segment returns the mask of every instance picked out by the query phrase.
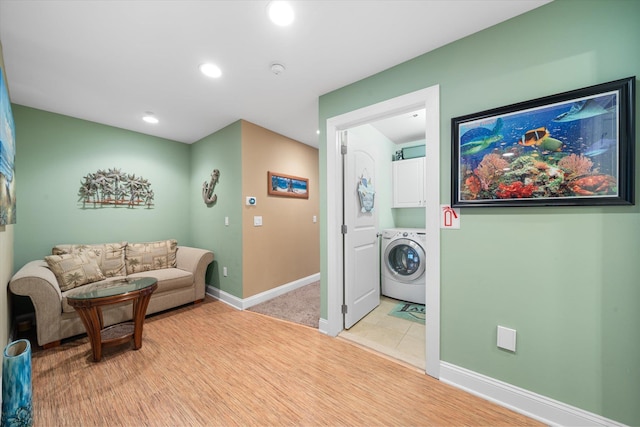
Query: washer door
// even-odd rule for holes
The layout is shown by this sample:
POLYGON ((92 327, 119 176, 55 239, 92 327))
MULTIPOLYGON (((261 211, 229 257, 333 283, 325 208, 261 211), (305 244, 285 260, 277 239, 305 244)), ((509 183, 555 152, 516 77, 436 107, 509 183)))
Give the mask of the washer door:
POLYGON ((386 248, 384 256, 387 269, 394 279, 403 282, 411 282, 419 278, 425 272, 425 253, 423 248, 416 242, 410 239, 400 238, 389 243, 386 248))

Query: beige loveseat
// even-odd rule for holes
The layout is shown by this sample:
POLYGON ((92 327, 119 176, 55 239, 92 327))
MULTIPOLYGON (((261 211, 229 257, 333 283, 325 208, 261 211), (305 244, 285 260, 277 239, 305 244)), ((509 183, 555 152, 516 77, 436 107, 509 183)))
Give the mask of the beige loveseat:
MULTIPOLYGON (((158 279, 158 287, 152 295, 147 311, 147 315, 189 303, 203 300, 205 296, 205 275, 207 267, 215 258, 211 251, 177 245, 177 241, 172 239, 158 242, 132 243, 123 242, 92 245, 58 245, 53 248, 52 255, 26 264, 12 277, 9 286, 12 293, 30 297, 35 309, 37 340, 39 345, 48 348, 59 344, 62 339, 85 333, 85 329, 81 319, 67 301, 67 295, 125 277, 152 277, 158 279)), ((104 307, 103 314, 105 326, 132 319, 131 302, 117 305, 104 307)))

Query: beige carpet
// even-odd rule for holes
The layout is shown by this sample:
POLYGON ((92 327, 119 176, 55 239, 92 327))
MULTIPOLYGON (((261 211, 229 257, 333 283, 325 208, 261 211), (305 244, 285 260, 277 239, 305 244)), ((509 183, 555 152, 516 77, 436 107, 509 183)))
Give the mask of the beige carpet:
POLYGON ((316 328, 316 330, 319 326, 320 310, 320 283, 319 281, 294 290, 280 296, 246 309, 250 311, 263 314, 273 317, 316 328))

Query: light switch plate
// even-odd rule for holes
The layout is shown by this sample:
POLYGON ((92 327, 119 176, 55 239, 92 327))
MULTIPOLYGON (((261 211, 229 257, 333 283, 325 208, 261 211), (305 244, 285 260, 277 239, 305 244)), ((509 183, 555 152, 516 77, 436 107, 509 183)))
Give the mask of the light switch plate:
POLYGON ((254 216, 254 226, 262 226, 262 216, 254 216))

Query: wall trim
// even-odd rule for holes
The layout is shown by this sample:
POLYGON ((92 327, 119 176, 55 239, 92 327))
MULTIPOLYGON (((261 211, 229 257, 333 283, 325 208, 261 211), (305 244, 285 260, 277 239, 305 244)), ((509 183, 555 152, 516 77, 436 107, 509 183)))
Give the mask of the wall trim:
POLYGON ((327 319, 320 318, 319 321, 319 329, 318 327, 319 332, 323 333, 324 334, 329 335, 329 323, 327 319))
POLYGON ((233 295, 223 291, 211 285, 206 285, 206 294, 220 301, 225 303, 238 310, 242 310, 242 299, 238 298, 233 295))
POLYGON ((206 285, 206 293, 211 296, 239 310, 244 310, 258 304, 269 300, 299 288, 320 280, 320 273, 316 273, 311 275, 282 285, 247 298, 242 299, 223 291, 210 285, 206 285))
POLYGON ((440 381, 461 389, 470 393, 537 420, 551 426, 611 426, 624 427, 625 425, 598 415, 515 386, 475 372, 446 362, 440 362, 440 381))

